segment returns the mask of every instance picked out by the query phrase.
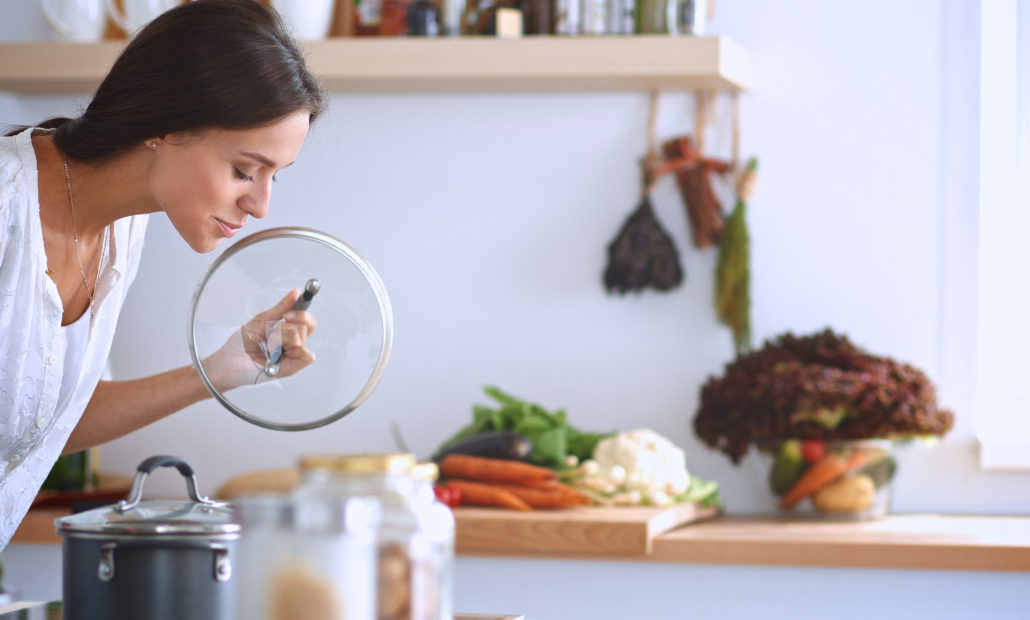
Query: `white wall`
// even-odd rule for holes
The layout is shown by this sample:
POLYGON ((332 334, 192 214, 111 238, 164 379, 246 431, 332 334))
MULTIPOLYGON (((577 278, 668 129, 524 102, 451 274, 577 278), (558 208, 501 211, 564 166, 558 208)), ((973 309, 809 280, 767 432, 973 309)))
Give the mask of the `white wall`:
MULTIPOLYGON (((391 450, 389 423, 397 421, 410 445, 423 456, 469 418, 472 402, 486 402, 479 387, 489 383, 552 408, 565 407, 573 424, 588 430, 651 426, 685 447, 693 473, 720 481, 729 513, 764 511, 752 471, 702 447, 690 430, 700 385, 733 357, 729 333, 714 321, 711 298, 714 253, 693 250, 677 193, 667 180, 657 192, 655 209, 683 252, 687 284, 675 293, 613 299, 600 286, 605 247, 633 206, 637 191, 637 159, 645 150, 646 94, 332 96, 330 113, 316 124, 297 164, 279 175, 270 216, 255 228, 297 224, 322 229, 346 240, 374 264, 389 289, 395 311, 395 348, 386 376, 368 402, 345 420, 316 431, 286 435, 247 425, 209 401, 102 448, 103 468, 127 473, 150 453, 178 453, 196 465, 205 492, 239 470, 289 465, 301 452, 391 450)), ((759 82, 743 102, 743 154, 760 157, 760 181, 750 209, 755 334, 759 341, 784 331, 807 332, 831 326, 867 348, 918 365, 938 383, 942 402, 957 411, 958 427, 939 446, 906 454, 897 481, 896 512, 1030 513, 1030 474, 978 471, 971 414, 975 270, 977 20, 976 1, 766 2, 718 2, 712 32, 731 36, 755 53, 759 82)), ((111 365, 119 378, 141 376, 190 362, 185 343, 186 308, 194 285, 214 255, 195 256, 161 217, 153 217, 147 253, 124 313, 111 365)), ((82 104, 69 98, 0 99, 0 120, 26 124, 82 104)), ((673 94, 662 97, 660 138, 693 130, 691 98, 673 94)), ((722 156, 728 153, 727 109, 708 138, 722 156)), ((458 578, 471 579, 485 566, 503 574, 506 562, 463 563, 458 578)), ((153 479, 153 492, 181 493, 176 476, 160 474, 153 479)), ((741 570, 737 577, 758 584, 785 572, 741 570)), ((25 29, 6 20, 0 26, 0 39, 25 38, 25 29)), ((520 599, 497 588, 498 609, 519 610, 520 599)), ((844 571, 809 571, 832 589, 844 571)), ((526 567, 553 575, 559 566, 543 562, 526 567)), ((650 567, 671 579, 686 568, 650 567)), ((636 568, 624 571, 640 582, 653 579, 636 568)), ((543 596, 556 605, 561 594, 543 596)))
MULTIPOLYGON (((693 472, 722 482, 729 512, 763 511, 751 472, 700 446, 690 428, 701 383, 731 359, 730 336, 714 319, 711 300, 714 251, 698 252, 689 245, 683 210, 671 182, 662 184, 655 207, 683 253, 688 283, 677 292, 620 299, 606 296, 599 283, 605 247, 636 200, 637 159, 645 149, 646 94, 633 94, 333 96, 329 114, 316 124, 297 164, 280 175, 271 215, 259 226, 300 225, 323 229, 351 243, 377 267, 391 293, 396 319, 395 347, 387 374, 368 402, 344 421, 317 431, 286 435, 246 425, 209 401, 103 448, 104 467, 126 471, 150 452, 177 452, 194 462, 207 489, 239 470, 290 464, 303 451, 390 450, 389 422, 397 421, 412 448, 425 455, 470 416, 471 403, 484 401, 478 388, 489 382, 550 407, 566 407, 573 423, 588 430, 651 426, 685 446, 693 472)), ((976 3, 913 2, 889 8, 890 20, 862 4, 799 2, 721 4, 711 29, 738 39, 758 57, 758 84, 743 100, 743 153, 760 157, 761 179, 752 206, 755 334, 759 340, 789 330, 808 332, 830 325, 869 349, 920 365, 939 383, 942 401, 958 411, 958 428, 938 448, 906 454, 894 506, 897 511, 1027 512, 1026 475, 979 473, 975 463, 967 361, 972 335, 968 310, 975 281, 960 272, 976 241, 964 222, 974 219, 975 161, 976 3)), ((152 218, 148 252, 125 312, 111 365, 119 377, 140 376, 189 362, 183 328, 189 295, 212 256, 192 255, 162 218, 152 218)), ((674 94, 662 98, 659 134, 665 137, 692 130, 692 99, 674 94)), ((721 155, 729 151, 728 111, 724 105, 708 140, 721 155)), ((25 106, 36 115, 67 110, 65 99, 37 99, 25 106)))

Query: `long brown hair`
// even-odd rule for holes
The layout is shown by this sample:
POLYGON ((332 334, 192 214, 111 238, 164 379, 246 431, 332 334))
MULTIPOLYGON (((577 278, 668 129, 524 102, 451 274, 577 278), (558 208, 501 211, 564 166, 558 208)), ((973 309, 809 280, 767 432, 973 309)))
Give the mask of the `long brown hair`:
POLYGON ((106 157, 127 146, 175 132, 213 128, 238 129, 264 125, 299 110, 308 110, 312 122, 325 107, 325 96, 279 15, 272 9, 255 0, 196 0, 163 13, 140 30, 123 50, 82 115, 74 119, 58 117, 40 123, 38 127, 55 128, 55 145, 71 159, 88 160, 106 157))

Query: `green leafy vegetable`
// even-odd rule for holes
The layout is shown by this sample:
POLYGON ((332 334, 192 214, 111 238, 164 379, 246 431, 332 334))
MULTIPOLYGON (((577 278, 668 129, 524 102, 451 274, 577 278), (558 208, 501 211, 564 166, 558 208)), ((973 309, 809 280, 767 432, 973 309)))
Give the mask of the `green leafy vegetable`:
POLYGON ((722 501, 720 496, 718 482, 706 480, 691 475, 689 485, 685 492, 674 498, 677 503, 689 503, 700 502, 703 506, 722 508, 722 501))
POLYGON ((479 404, 473 405, 473 421, 443 443, 440 450, 457 441, 490 431, 510 430, 522 434, 529 440, 533 447, 529 457, 529 462, 548 467, 565 467, 567 456, 575 456, 580 460, 591 458, 598 441, 614 433, 596 433, 584 432, 567 425, 565 410, 551 412, 536 404, 516 398, 495 387, 487 386, 483 391, 499 405, 495 408, 479 404))

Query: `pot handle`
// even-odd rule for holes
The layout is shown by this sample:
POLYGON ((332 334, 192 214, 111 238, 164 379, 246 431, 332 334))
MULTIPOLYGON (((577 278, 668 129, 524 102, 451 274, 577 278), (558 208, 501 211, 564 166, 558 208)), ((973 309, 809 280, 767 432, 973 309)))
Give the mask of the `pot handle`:
POLYGON ((175 467, 182 476, 186 478, 187 490, 190 499, 196 502, 204 504, 216 504, 212 500, 199 494, 197 487, 196 475, 191 465, 180 457, 165 455, 155 455, 144 460, 138 467, 127 499, 121 501, 113 509, 118 512, 126 512, 136 507, 142 499, 143 486, 146 478, 151 472, 159 467, 175 467))

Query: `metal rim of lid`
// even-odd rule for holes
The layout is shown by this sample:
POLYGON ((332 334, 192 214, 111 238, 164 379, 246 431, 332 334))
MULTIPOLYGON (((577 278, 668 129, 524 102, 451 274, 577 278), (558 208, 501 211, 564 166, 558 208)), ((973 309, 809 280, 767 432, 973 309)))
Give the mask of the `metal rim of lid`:
POLYGON ((308 430, 327 425, 347 415, 367 399, 383 375, 390 353, 392 341, 392 312, 385 286, 371 265, 355 251, 340 240, 321 231, 299 227, 279 227, 256 232, 242 239, 226 250, 210 265, 198 284, 192 297, 188 314, 187 337, 192 362, 205 386, 215 399, 237 416, 255 425, 273 430, 292 431, 308 430), (219 267, 232 256, 255 243, 276 238, 294 238, 311 240, 327 246, 346 256, 361 272, 371 286, 380 307, 383 331, 382 346, 374 371, 357 396, 340 410, 324 418, 305 423, 293 424, 270 422, 247 413, 228 400, 211 382, 198 355, 195 328, 195 317, 200 297, 207 283, 219 267))
POLYGON ((108 506, 59 518, 55 522, 58 534, 90 535, 104 538, 114 536, 121 538, 132 539, 154 536, 189 539, 212 537, 235 537, 240 532, 240 526, 231 512, 229 503, 217 503, 212 510, 207 504, 175 503, 164 500, 147 500, 141 504, 145 508, 159 506, 169 510, 151 518, 128 519, 124 518, 128 513, 121 513, 108 506), (207 513, 213 510, 224 511, 221 515, 225 521, 181 520, 168 519, 169 515, 184 516, 196 506, 204 506, 207 513), (121 517, 113 522, 103 517, 113 515, 121 517), (175 505, 181 506, 178 510, 170 509, 175 505))
POLYGON ((392 475, 409 473, 416 464, 416 459, 414 455, 409 453, 389 453, 385 454, 326 455, 306 455, 301 457, 299 464, 303 471, 324 470, 336 473, 355 474, 383 474, 392 475))

